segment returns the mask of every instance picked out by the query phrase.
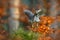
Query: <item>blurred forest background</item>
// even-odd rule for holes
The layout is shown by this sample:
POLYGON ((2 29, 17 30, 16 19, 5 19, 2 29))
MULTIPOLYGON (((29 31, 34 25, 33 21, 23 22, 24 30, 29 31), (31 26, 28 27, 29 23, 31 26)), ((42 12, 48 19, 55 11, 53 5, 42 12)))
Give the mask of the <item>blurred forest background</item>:
MULTIPOLYGON (((46 20, 48 20, 49 17, 51 21, 53 21, 51 24, 49 23, 48 26, 50 26, 50 28, 52 28, 54 30, 54 33, 51 34, 49 34, 49 36, 47 37, 46 36, 40 39, 40 37, 38 38, 39 40, 44 40, 45 39, 45 40, 49 40, 50 37, 50 40, 52 39, 52 40, 60 40, 60 34, 59 33, 60 33, 60 0, 0 0, 0 40, 10 40, 6 38, 10 36, 9 34, 11 34, 12 35, 12 32, 14 35, 13 37, 14 39, 11 40, 38 40, 34 38, 31 36, 32 38, 29 37, 29 39, 26 38, 28 36, 25 37, 25 39, 21 39, 22 37, 21 36, 17 36, 17 35, 26 35, 26 34, 29 34, 29 32, 34 36, 37 35, 37 31, 36 34, 34 34, 35 32, 31 32, 32 29, 31 28, 33 24, 33 23, 31 23, 31 21, 30 21, 29 16, 26 15, 24 12, 24 10, 28 10, 28 11, 31 11, 31 13, 34 13, 32 15, 34 14, 34 16, 37 9, 43 9, 43 10, 40 16, 40 19, 43 20, 42 22, 45 22, 46 20), (20 39, 15 39, 14 36, 17 36, 16 38, 20 37, 20 39), (20 31, 21 33, 25 33, 25 34, 20 34, 20 31), (27 30, 29 30, 29 32, 27 32, 27 30), (24 32, 25 29, 26 33, 24 32), (52 17, 54 20, 52 20, 52 17), (43 15, 42 17, 41 15, 43 15), (23 28, 24 30, 22 30, 23 28), (16 32, 16 34, 14 34, 16 32), (21 29, 21 30, 18 29, 21 29), (42 14, 42 13, 44 13, 42 14), (16 34, 18 34, 16 35, 16 34), (45 38, 43 39, 43 38, 45 38), (47 16, 47 17, 46 16, 47 16), (46 17, 46 18, 45 18, 46 17), (50 17, 51 17, 51 18, 50 17), (47 18, 47 19, 46 18, 47 18), (21 28, 22 28, 22 29, 21 28), (18 31, 17 30, 18 30, 18 31), (22 31, 23 31, 23 32, 22 31), (34 35, 33 34, 34 34, 34 35), (59 36, 58 35, 59 35, 59 36), (33 39, 32 38, 33 38, 33 39), (48 38, 48 39, 47 39, 48 38)), ((40 25, 40 27, 41 25, 46 25, 46 24, 42 23, 39 21, 39 23, 41 23, 40 25)), ((38 24, 35 22, 36 24, 38 24)), ((32 20, 33 20, 33 17, 32 20)), ((41 27, 44 28, 44 27, 41 27)), ((24 38, 24 36, 23 37, 24 38)), ((30 15, 30 14, 29 14, 30 15)), ((35 26, 35 25, 34 25, 35 26)), ((42 29, 43 30, 43 29, 42 29)), ((41 34, 42 35, 42 34, 41 34)), ((36 37, 37 38, 37 37, 36 37)))

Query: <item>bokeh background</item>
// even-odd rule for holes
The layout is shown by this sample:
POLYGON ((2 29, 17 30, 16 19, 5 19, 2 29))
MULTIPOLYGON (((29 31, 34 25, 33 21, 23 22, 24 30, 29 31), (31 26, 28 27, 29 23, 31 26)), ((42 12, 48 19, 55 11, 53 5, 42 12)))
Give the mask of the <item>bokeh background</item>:
POLYGON ((44 39, 47 40, 60 40, 60 33, 59 35, 60 31, 60 0, 0 0, 0 40, 44 40, 44 39), (37 18, 39 18, 35 20, 41 19, 40 20, 39 22, 35 22, 33 17, 32 16, 36 14, 36 10, 38 10, 41 9, 40 15, 37 15, 37 18), (48 36, 44 35, 46 34, 45 31, 41 33, 41 31, 41 30, 45 30, 43 28, 46 28, 46 30, 49 30, 45 27, 48 26, 50 30, 50 33, 48 31, 48 36), (41 28, 40 32, 36 32, 38 27, 40 28, 41 28), (25 15, 25 10, 28 10, 26 12, 28 13, 26 14, 25 15), (53 31, 53 33, 51 33, 52 29, 53 31), (33 32, 32 29, 34 26, 33 32), (26 35, 28 34, 31 36, 26 35), (47 22, 48 19, 49 22, 47 22), (37 28, 35 27, 36 25, 37 27, 37 28), (33 26, 32 28, 32 24, 33 26), (38 23, 38 26, 37 25, 38 23), (41 27, 42 25, 42 28, 41 27), (41 36, 38 36, 39 35, 41 36), (16 39, 15 38, 16 36, 16 39))

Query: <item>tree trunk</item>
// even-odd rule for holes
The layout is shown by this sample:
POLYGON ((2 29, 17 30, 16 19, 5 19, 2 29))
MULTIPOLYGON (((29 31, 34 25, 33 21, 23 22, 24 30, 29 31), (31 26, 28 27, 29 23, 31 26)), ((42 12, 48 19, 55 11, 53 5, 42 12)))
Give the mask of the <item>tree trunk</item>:
POLYGON ((19 2, 21 1, 17 0, 11 0, 9 1, 10 3, 10 9, 9 7, 10 12, 9 25, 10 29, 9 27, 10 31, 11 32, 16 31, 18 29, 19 25, 19 19, 18 21, 19 17, 19 2))

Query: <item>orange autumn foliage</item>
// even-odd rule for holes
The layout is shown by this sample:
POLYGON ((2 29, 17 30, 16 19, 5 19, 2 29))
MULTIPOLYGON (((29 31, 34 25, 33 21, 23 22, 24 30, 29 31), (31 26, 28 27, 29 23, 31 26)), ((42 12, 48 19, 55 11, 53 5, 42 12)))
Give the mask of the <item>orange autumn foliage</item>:
POLYGON ((39 27, 38 28, 38 32, 45 33, 43 32, 47 33, 49 33, 47 32, 51 29, 50 28, 44 25, 43 25, 39 27))
MULTIPOLYGON (((42 16, 40 19, 42 20, 38 23, 40 23, 38 27, 32 29, 35 30, 36 32, 43 33, 50 33, 51 32, 51 28, 49 27, 53 21, 54 19, 51 17, 46 16, 42 16)), ((34 27, 36 25, 35 23, 34 27)))
POLYGON ((0 8, 0 16, 2 16, 4 11, 4 9, 2 8, 0 8))

